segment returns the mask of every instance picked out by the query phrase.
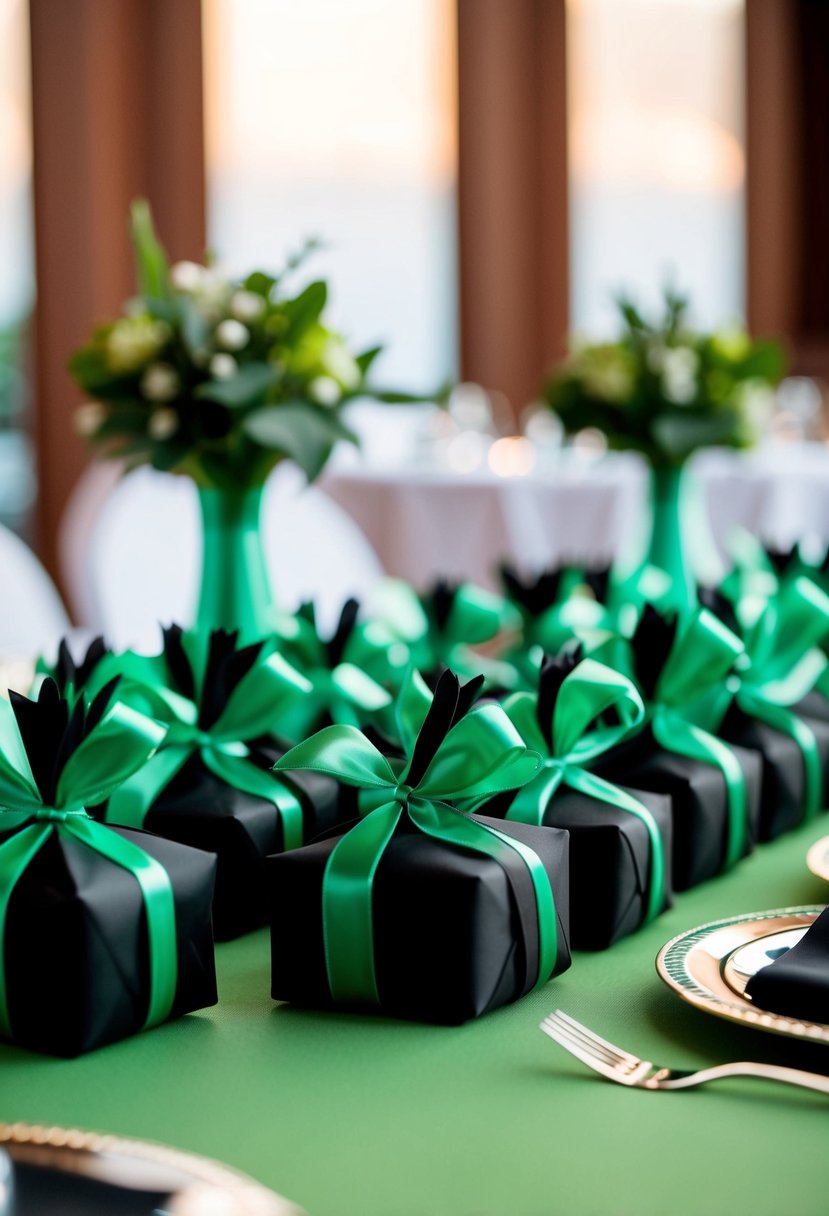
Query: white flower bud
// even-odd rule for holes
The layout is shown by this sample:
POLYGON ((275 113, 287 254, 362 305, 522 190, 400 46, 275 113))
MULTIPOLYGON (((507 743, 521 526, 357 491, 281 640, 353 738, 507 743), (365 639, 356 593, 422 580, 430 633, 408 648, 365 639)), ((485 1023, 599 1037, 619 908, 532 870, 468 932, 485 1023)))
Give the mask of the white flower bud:
POLYGON ((237 351, 243 349, 249 342, 250 334, 246 326, 231 317, 222 321, 217 327, 215 333, 215 339, 217 344, 229 351, 237 351))
POLYGON ((265 309, 265 301, 259 294, 245 290, 237 290, 230 301, 230 312, 238 321, 248 323, 254 322, 260 318, 265 309))
POLYGON ((107 412, 104 406, 97 402, 88 402, 78 407, 75 412, 73 421, 76 433, 86 438, 94 436, 107 417, 107 412))
POLYGON ((341 400, 342 390, 336 380, 329 376, 318 376, 308 384, 308 393, 312 400, 323 406, 334 406, 341 400))
POLYGON ((179 418, 177 413, 174 409, 167 407, 160 407, 152 412, 148 421, 147 430, 150 437, 158 441, 163 441, 175 434, 179 426, 179 418))
POLYGON ((143 395, 150 401, 166 402, 176 397, 180 387, 180 383, 178 375, 174 368, 167 364, 157 363, 149 366, 145 371, 141 379, 140 385, 143 395))
POLYGON ((238 365, 233 356, 227 353, 220 352, 214 355, 209 362, 208 369, 211 376, 215 379, 224 380, 232 377, 238 372, 238 365))
POLYGON ((173 265, 170 269, 170 281, 175 290, 185 293, 194 293, 201 287, 205 273, 205 268, 191 261, 182 261, 173 265))
POLYGON ((355 389, 360 383, 360 372, 359 367, 342 340, 337 337, 332 337, 328 341, 323 352, 322 362, 325 370, 341 384, 345 389, 355 389))

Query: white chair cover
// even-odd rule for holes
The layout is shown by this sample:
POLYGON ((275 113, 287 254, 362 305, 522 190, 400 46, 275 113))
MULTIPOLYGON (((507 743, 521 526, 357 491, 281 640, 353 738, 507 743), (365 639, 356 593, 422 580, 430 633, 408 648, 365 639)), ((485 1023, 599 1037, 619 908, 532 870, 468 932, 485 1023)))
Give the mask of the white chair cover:
MULTIPOLYGON (((60 541, 65 577, 80 624, 103 633, 111 646, 158 649, 160 624, 190 622, 195 604, 201 558, 201 541, 196 490, 189 478, 161 474, 143 466, 113 483, 113 469, 95 464, 86 471, 74 492, 64 519, 60 541)), ((321 491, 305 485, 300 471, 287 463, 276 470, 267 485, 263 509, 264 544, 277 603, 285 610, 293 610, 305 599, 314 599, 322 628, 333 628, 343 601, 350 595, 365 596, 383 575, 379 561, 357 525, 321 491)))
POLYGON ((42 565, 24 542, 6 527, 0 526, 0 628, 0 662, 6 663, 16 658, 30 657, 42 652, 53 655, 60 639, 70 628, 70 623, 60 596, 42 565))

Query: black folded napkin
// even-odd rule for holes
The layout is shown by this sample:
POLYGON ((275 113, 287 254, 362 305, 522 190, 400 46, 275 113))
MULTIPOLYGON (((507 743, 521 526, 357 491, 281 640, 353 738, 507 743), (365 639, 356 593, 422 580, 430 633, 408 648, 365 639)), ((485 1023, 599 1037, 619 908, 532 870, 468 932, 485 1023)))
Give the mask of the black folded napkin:
POLYGON ((816 1023, 829 1023, 829 907, 827 907, 797 944, 773 962, 756 973, 748 982, 745 992, 758 1007, 766 1011, 816 1023))

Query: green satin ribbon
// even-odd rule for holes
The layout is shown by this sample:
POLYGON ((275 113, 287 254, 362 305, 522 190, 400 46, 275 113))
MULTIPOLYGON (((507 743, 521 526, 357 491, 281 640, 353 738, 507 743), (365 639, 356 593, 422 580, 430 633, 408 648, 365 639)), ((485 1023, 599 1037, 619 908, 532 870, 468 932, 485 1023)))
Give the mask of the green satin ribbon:
POLYGON ((281 724, 281 733, 289 739, 303 739, 326 712, 335 723, 361 726, 371 722, 374 716, 392 707, 392 696, 384 685, 399 685, 409 661, 408 652, 394 656, 396 640, 379 622, 357 623, 345 644, 342 661, 330 667, 326 647, 312 622, 299 615, 280 618, 277 628, 280 649, 309 682, 307 695, 296 702, 281 724))
POLYGON ((431 671, 439 667, 446 667, 465 676, 485 675, 490 684, 503 685, 510 680, 512 673, 509 665, 470 649, 491 641, 504 631, 520 629, 519 611, 504 598, 470 583, 462 583, 455 592, 447 621, 440 627, 413 588, 401 580, 385 579, 374 596, 376 616, 397 639, 408 647, 411 665, 422 671, 431 671))
POLYGON ((504 710, 528 747, 542 754, 542 771, 518 792, 506 815, 507 819, 542 825, 550 801, 562 785, 634 815, 644 824, 650 843, 650 872, 644 924, 650 922, 663 910, 666 898, 666 862, 664 844, 655 820, 646 806, 627 792, 589 771, 586 766, 637 730, 645 718, 645 707, 639 692, 629 678, 588 657, 563 679, 556 699, 550 734, 552 746, 548 744, 538 718, 538 705, 535 697, 523 692, 514 694, 504 702, 504 710), (615 711, 616 721, 611 724, 603 723, 601 718, 610 710, 615 711))
MULTIPOLYGON (((207 730, 198 727, 199 705, 165 686, 166 672, 162 656, 147 660, 132 655, 124 668, 135 694, 143 696, 149 711, 168 726, 164 745, 149 762, 111 793, 106 813, 106 822, 141 827, 156 798, 195 753, 207 769, 228 785, 271 802, 280 814, 285 851, 302 846, 304 829, 302 806, 293 791, 249 760, 250 750, 244 741, 270 732, 282 715, 282 707, 310 693, 312 687, 279 653, 272 653, 256 663, 235 688, 218 719, 207 730)), ((193 671, 203 677, 203 664, 193 661, 193 671)), ((188 634, 187 641, 192 651, 198 639, 188 634)))
POLYGON ((165 734, 162 727, 120 703, 111 705, 100 722, 69 757, 60 776, 54 806, 43 805, 10 704, 0 700, 0 832, 14 832, 0 844, 0 1035, 12 1036, 5 971, 5 938, 8 907, 17 883, 52 833, 77 841, 131 874, 139 885, 146 915, 150 966, 148 1006, 144 1029, 167 1019, 175 997, 178 975, 175 908, 170 879, 163 867, 144 850, 88 817, 82 804, 101 801, 153 753, 165 734))
MULTIPOLYGON (((336 1003, 380 1005, 375 972, 372 897, 374 877, 385 850, 404 814, 421 831, 444 843, 471 850, 498 859, 506 848, 519 856, 527 868, 535 892, 539 938, 539 971, 534 987, 543 984, 554 969, 557 955, 556 913, 552 888, 542 863, 533 850, 447 804, 447 800, 473 800, 515 788, 533 777, 539 766, 539 756, 529 752, 499 706, 479 705, 449 729, 421 780, 414 787, 406 782, 412 760, 390 763, 366 737, 351 726, 331 726, 289 751, 275 766, 278 771, 307 770, 322 772, 366 792, 372 808, 336 845, 327 862, 322 887, 323 932, 329 989, 336 1003)), ((420 710, 411 699, 409 722, 400 726, 399 734, 407 737, 420 710)))
POLYGON ((722 772, 727 789, 728 822, 723 869, 729 869, 744 853, 748 831, 748 810, 745 777, 734 752, 729 746, 690 720, 691 708, 709 697, 712 687, 722 686, 744 649, 740 640, 707 609, 697 611, 681 625, 673 646, 656 686, 653 702, 647 706, 648 719, 655 739, 662 748, 679 755, 713 764, 722 772))
MULTIPOLYGON (((733 681, 735 702, 743 712, 786 734, 796 742, 802 755, 804 770, 804 819, 809 820, 819 813, 823 799, 823 774, 819 745, 813 729, 790 708, 826 679, 829 661, 819 645, 829 632, 829 596, 808 577, 797 575, 781 582, 776 596, 769 598, 756 592, 743 592, 734 606, 743 634, 746 650, 745 661, 737 666, 733 681)), ((712 720, 723 717, 722 706, 712 708, 712 720)))

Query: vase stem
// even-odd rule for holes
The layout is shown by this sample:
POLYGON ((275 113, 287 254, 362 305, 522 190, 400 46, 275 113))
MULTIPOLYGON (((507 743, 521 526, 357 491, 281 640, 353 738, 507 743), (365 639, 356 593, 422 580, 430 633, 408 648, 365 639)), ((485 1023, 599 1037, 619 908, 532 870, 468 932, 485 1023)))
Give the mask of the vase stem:
POLYGON ((243 490, 224 490, 200 487, 198 492, 203 526, 203 557, 196 623, 200 630, 220 628, 240 631, 240 642, 249 643, 265 637, 273 629, 273 600, 262 541, 260 517, 264 486, 257 486, 243 490))
POLYGON ((663 597, 665 606, 683 612, 697 606, 696 584, 691 568, 688 551, 687 520, 683 518, 683 507, 685 471, 683 466, 666 468, 656 467, 651 469, 651 508, 652 530, 646 563, 663 571, 669 576, 670 586, 663 597))

